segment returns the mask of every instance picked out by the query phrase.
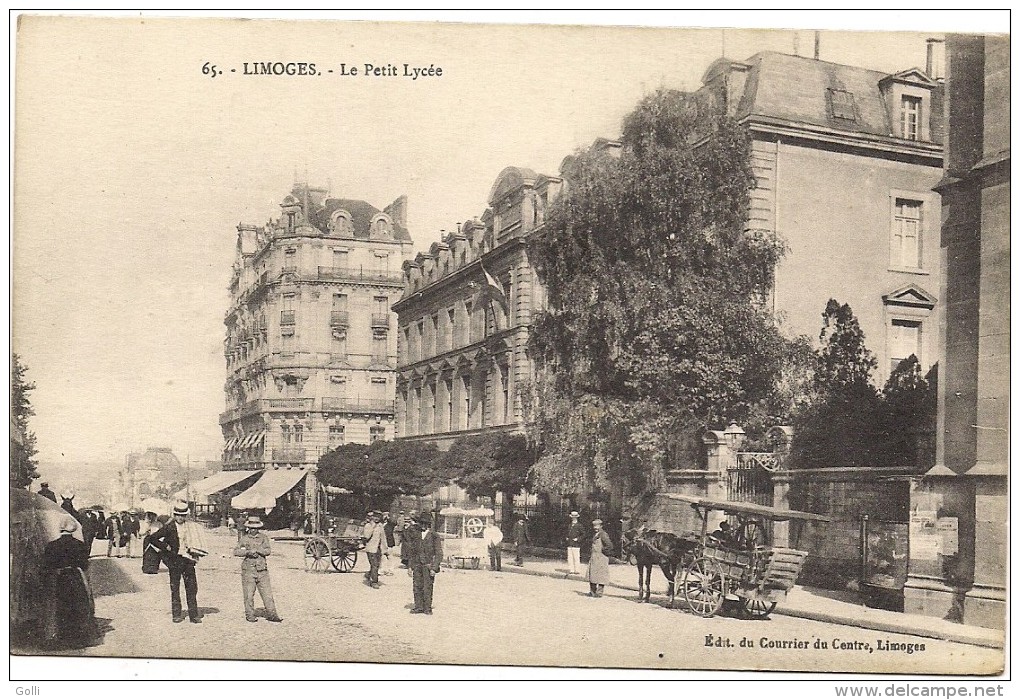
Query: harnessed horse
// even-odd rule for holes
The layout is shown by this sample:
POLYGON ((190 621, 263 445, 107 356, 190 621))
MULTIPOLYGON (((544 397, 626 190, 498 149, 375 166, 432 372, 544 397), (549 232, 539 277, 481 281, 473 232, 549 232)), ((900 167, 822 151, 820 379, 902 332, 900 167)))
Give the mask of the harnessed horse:
POLYGON ((674 581, 677 569, 692 555, 699 545, 697 538, 692 534, 683 536, 641 528, 636 528, 624 532, 622 536, 622 549, 624 554, 633 556, 637 563, 639 583, 639 602, 650 601, 650 582, 652 567, 658 565, 668 581, 668 595, 673 596, 674 581))

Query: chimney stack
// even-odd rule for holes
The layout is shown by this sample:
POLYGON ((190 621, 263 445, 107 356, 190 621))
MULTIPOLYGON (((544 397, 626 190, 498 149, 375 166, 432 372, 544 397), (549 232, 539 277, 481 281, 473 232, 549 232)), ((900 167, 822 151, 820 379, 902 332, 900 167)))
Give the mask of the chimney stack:
POLYGON ((407 195, 402 195, 382 210, 391 217, 393 223, 405 228, 407 225, 407 195))
POLYGON ((931 78, 937 80, 944 78, 943 74, 944 54, 944 41, 936 38, 930 38, 926 40, 926 74, 931 78))

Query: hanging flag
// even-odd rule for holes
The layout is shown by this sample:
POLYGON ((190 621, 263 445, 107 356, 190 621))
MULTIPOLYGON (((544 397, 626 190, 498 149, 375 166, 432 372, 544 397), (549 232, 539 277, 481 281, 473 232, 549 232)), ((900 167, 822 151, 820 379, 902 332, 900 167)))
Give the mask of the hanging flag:
POLYGON ((508 311, 509 309, 509 303, 502 285, 482 266, 482 271, 485 278, 486 291, 508 311))

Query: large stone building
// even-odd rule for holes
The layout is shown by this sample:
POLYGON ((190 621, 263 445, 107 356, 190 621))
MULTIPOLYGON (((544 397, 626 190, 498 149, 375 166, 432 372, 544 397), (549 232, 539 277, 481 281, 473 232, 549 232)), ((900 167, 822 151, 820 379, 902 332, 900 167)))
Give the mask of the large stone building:
POLYGON ((232 301, 225 318, 227 375, 225 387, 227 410, 219 416, 224 438, 223 469, 240 471, 289 470, 290 474, 263 474, 252 488, 266 492, 260 499, 242 498, 240 502, 268 501, 273 492, 286 495, 294 510, 314 511, 316 490, 314 468, 322 453, 347 442, 367 443, 394 437, 394 396, 396 357, 395 318, 389 307, 400 298, 403 285, 402 262, 412 254, 412 242, 406 227, 406 197, 401 197, 381 211, 364 201, 330 198, 326 190, 297 184, 281 203, 281 216, 260 227, 244 224, 238 225, 236 258, 230 286, 232 301))
POLYGON ((526 168, 508 167, 497 178, 488 196, 489 207, 480 219, 468 220, 429 249, 404 263, 405 283, 404 296, 393 307, 398 315, 397 431, 400 438, 434 440, 444 450, 458 437, 495 431, 518 430, 524 425, 518 388, 533 375, 533 367, 526 348, 534 312, 544 307, 544 291, 527 258, 526 243, 528 236, 543 223, 545 209, 560 191, 561 178, 540 175, 526 168))
POLYGON ((829 297, 851 305, 860 322, 868 346, 880 360, 875 380, 882 383, 898 361, 914 353, 926 369, 937 361, 938 297, 941 267, 938 242, 939 196, 931 190, 941 176, 943 149, 943 86, 924 71, 915 68, 892 74, 798 56, 763 51, 742 62, 721 58, 708 67, 697 95, 709 110, 730 116, 748 127, 752 140, 752 163, 758 186, 753 191, 747 227, 779 232, 789 250, 777 268, 771 300, 785 334, 818 337, 822 312, 829 297))
POLYGON ((1010 37, 952 36, 947 38, 947 145, 944 177, 936 188, 942 198, 941 243, 945 277, 941 294, 946 308, 940 360, 936 464, 912 490, 910 568, 905 593, 906 611, 958 619, 966 623, 1002 628, 1006 618, 1006 551, 1008 520, 1008 467, 1010 383, 1010 37))
POLYGON ((125 459, 125 464, 118 472, 112 486, 111 501, 108 505, 112 507, 123 504, 128 507, 136 507, 147 498, 165 499, 190 477, 170 447, 148 447, 143 454, 131 453, 125 459))

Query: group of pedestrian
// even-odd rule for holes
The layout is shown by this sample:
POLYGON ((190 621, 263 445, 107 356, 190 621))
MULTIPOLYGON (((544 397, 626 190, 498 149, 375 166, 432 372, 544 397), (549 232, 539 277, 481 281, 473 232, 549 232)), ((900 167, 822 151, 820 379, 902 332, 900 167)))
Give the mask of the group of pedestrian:
POLYGON ((126 556, 129 558, 133 556, 134 543, 138 540, 141 529, 141 524, 137 515, 125 510, 119 512, 113 511, 106 519, 104 525, 107 542, 107 557, 122 557, 122 551, 126 551, 126 556))
MULTIPOLYGON (((614 548, 612 540, 603 529, 603 521, 595 518, 592 522, 592 532, 590 536, 591 552, 588 568, 584 574, 590 586, 589 597, 602 597, 605 585, 609 582, 609 556, 614 548)), ((570 520, 565 539, 567 553, 568 573, 576 575, 582 575, 580 557, 582 541, 586 540, 583 527, 579 523, 580 514, 576 510, 569 513, 570 520)), ((511 537, 515 553, 515 565, 524 566, 524 548, 532 543, 526 517, 523 513, 516 518, 511 537)), ((489 553, 490 557, 490 569, 500 571, 499 545, 493 546, 490 539, 489 553)), ((500 532, 499 539, 503 539, 500 532)))

